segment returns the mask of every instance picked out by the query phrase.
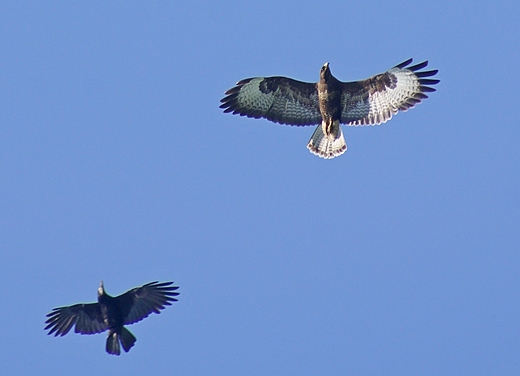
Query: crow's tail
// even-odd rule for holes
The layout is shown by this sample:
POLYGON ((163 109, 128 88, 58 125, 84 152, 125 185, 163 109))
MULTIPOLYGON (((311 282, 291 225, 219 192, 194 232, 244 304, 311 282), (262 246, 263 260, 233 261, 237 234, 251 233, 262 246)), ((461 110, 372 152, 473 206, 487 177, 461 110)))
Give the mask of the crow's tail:
POLYGON ((111 331, 109 332, 108 337, 106 343, 106 352, 110 354, 116 355, 120 355, 121 351, 119 341, 121 343, 125 352, 129 351, 136 341, 135 336, 128 330, 123 326, 119 333, 111 331))

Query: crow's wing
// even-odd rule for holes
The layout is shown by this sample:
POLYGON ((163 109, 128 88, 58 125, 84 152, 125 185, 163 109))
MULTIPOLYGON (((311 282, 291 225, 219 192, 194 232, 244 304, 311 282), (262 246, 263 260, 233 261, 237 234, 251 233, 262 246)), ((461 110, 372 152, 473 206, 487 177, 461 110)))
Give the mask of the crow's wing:
POLYGON ((55 336, 65 336, 75 324, 75 332, 82 334, 93 334, 102 332, 108 329, 103 319, 100 307, 98 303, 91 303, 89 304, 78 304, 66 307, 54 308, 47 316, 45 331, 46 330, 50 329, 49 335, 54 333, 55 336))
POLYGON ((231 113, 252 118, 264 118, 271 121, 282 124, 301 126, 320 124, 322 119, 319 107, 318 95, 316 84, 298 81, 285 77, 256 77, 242 80, 224 94, 227 96, 220 100, 225 113, 231 113))
POLYGON ((432 92, 436 90, 430 86, 436 84, 441 80, 435 79, 424 78, 433 76, 439 71, 435 70, 427 71, 418 71, 428 65, 427 61, 413 66, 407 67, 413 60, 409 59, 384 73, 376 75, 363 81, 347 82, 342 83, 341 111, 341 123, 351 125, 375 125, 384 123, 399 111, 405 111, 413 107, 424 99, 428 98, 425 92, 432 92))
POLYGON ((119 307, 123 318, 123 323, 126 325, 132 324, 142 320, 154 312, 158 313, 168 305, 178 300, 174 297, 180 294, 175 291, 179 286, 171 286, 173 282, 165 282, 161 283, 155 281, 136 288, 132 289, 121 295, 116 297, 115 300, 119 307))

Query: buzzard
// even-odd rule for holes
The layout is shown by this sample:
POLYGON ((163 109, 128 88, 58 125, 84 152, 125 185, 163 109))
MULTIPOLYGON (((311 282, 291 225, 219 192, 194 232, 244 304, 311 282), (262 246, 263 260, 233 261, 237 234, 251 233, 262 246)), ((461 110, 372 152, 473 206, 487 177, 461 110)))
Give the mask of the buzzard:
POLYGON ((264 118, 276 123, 299 126, 314 125, 321 125, 316 128, 307 146, 311 152, 325 159, 331 159, 344 153, 347 148, 340 124, 355 126, 364 125, 375 125, 384 123, 399 111, 406 111, 428 97, 425 93, 436 91, 432 86, 441 81, 437 79, 427 78, 436 75, 438 70, 420 71, 428 65, 428 60, 409 67, 413 60, 409 59, 385 72, 361 81, 341 82, 333 76, 329 67, 329 63, 325 63, 320 70, 320 80, 316 83, 301 82, 287 77, 257 77, 241 80, 232 88, 225 92, 226 96, 222 99, 220 107, 226 112, 254 118, 264 118))
POLYGON ((130 290, 116 297, 112 297, 106 293, 102 281, 98 290, 98 303, 78 304, 70 306, 55 308, 47 316, 45 331, 50 329, 49 334, 64 336, 75 326, 75 332, 82 334, 96 334, 108 330, 108 337, 106 341, 106 352, 115 355, 120 355, 120 342, 127 353, 133 346, 137 339, 124 325, 129 325, 142 320, 154 312, 159 314, 161 309, 178 300, 174 297, 180 294, 176 291, 179 286, 171 286, 173 282, 166 282, 160 283, 156 281, 130 290))

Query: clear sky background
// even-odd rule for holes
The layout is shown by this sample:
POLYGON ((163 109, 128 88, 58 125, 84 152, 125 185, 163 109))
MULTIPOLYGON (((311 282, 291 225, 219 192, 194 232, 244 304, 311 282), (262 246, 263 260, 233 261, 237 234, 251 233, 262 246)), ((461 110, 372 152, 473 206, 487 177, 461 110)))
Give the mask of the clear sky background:
POLYGON ((193 1, 159 2, 3 2, 0 6, 0 260, 1 306, 0 365, 3 374, 103 375, 107 374, 250 375, 520 375, 520 131, 519 120, 520 4, 516 1, 235 1, 193 1), (412 57, 418 62, 429 59, 431 69, 439 69, 440 85, 423 104, 379 127, 343 127, 349 150, 335 160, 322 160, 306 149, 313 127, 292 127, 225 114, 218 107, 225 90, 244 77, 282 75, 309 82, 318 81, 320 67, 328 60, 334 75, 344 81, 364 79, 412 57), (51 337, 44 330, 45 315, 54 307, 95 300, 100 279, 112 296, 154 280, 173 281, 180 286, 179 303, 129 328, 138 339, 134 348, 117 358, 104 353, 106 335, 51 337))

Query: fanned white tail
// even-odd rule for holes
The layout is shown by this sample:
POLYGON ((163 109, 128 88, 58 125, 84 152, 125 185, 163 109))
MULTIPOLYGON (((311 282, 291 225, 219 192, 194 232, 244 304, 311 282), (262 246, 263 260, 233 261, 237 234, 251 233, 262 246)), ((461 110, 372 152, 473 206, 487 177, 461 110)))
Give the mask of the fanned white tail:
POLYGON ((347 150, 347 146, 343 136, 342 130, 338 120, 333 123, 331 134, 325 134, 324 130, 325 126, 324 124, 317 126, 306 147, 314 154, 325 159, 331 159, 342 154, 347 150))

